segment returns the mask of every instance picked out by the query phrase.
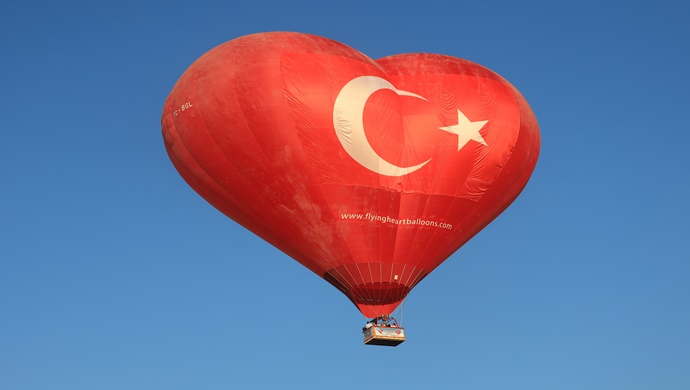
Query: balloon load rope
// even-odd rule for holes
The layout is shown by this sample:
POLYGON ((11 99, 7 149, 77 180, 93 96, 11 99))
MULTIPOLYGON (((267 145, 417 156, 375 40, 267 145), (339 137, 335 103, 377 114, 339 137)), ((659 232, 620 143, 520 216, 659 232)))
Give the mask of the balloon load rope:
POLYGON ((401 303, 394 311, 391 315, 398 320, 397 322, 399 323, 402 328, 403 324, 404 310, 405 307, 406 297, 401 303))

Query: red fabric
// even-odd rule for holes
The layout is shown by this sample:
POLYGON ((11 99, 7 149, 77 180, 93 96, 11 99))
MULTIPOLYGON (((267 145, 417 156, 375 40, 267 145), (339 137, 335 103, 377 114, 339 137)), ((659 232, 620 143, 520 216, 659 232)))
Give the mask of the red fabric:
POLYGON ((431 54, 403 54, 375 61, 344 45, 322 37, 295 33, 263 33, 242 37, 218 46, 199 58, 181 77, 167 99, 162 118, 163 135, 170 159, 187 183, 216 208, 339 288, 368 318, 391 313, 417 283, 501 213, 523 190, 537 161, 540 144, 538 124, 526 101, 514 87, 492 71, 463 59, 431 54), (352 87, 353 94, 362 97, 363 113, 348 109, 360 103, 345 97, 348 83, 361 76, 370 76, 363 81, 390 83, 367 95, 365 89, 352 87), (478 135, 463 144, 453 128, 461 122, 460 113, 478 129, 478 135), (384 172, 384 164, 409 170, 384 172))

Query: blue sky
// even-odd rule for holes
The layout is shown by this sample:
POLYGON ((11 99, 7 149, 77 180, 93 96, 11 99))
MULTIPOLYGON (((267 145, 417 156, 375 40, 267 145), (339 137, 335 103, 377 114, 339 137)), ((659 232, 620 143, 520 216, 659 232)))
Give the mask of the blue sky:
POLYGON ((690 89, 690 5, 683 1, 632 2, 622 1, 347 2, 313 1, 273 2, 120 1, 116 2, 28 1, 5 4, 0 14, 1 52, 0 135, 0 389, 345 389, 383 385, 401 389, 681 389, 690 387, 690 177, 688 160, 690 89), (166 156, 160 130, 162 104, 178 77, 198 56, 226 40, 261 31, 299 31, 336 39, 374 58, 409 52, 435 52, 469 59, 502 74, 525 95, 540 122, 542 140, 541 158, 527 188, 509 209, 414 289, 401 310, 409 341, 397 348, 364 347, 359 330, 365 318, 333 287, 217 212, 183 183, 166 156))

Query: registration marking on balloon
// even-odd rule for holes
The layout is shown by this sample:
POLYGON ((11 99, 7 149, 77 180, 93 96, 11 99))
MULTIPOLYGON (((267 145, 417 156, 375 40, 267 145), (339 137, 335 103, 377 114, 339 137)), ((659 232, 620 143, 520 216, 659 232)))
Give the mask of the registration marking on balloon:
MULTIPOLYGON (((362 166, 378 174, 388 176, 402 176, 417 171, 428 163, 431 159, 412 166, 400 166, 387 161, 376 152, 367 139, 364 127, 363 115, 367 100, 376 92, 382 90, 389 90, 394 92, 399 96, 413 97, 427 101, 426 98, 408 91, 398 90, 388 81, 379 77, 371 76, 360 76, 349 81, 340 91, 335 101, 333 112, 333 122, 336 134, 342 146, 349 155, 362 166)), ((458 144, 457 148, 458 152, 471 140, 487 146, 486 142, 479 132, 488 122, 488 120, 470 121, 461 110, 457 108, 458 118, 458 124, 438 128, 457 135, 458 144)))
POLYGON ((190 101, 187 101, 179 106, 179 108, 178 108, 172 112, 173 117, 177 117, 181 112, 191 109, 193 107, 194 107, 190 101))

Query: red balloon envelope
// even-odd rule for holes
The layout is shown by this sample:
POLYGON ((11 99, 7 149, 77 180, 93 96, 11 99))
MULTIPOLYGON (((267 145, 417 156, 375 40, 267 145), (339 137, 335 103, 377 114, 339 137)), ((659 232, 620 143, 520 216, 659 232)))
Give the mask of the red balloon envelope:
POLYGON ((538 124, 527 102, 512 85, 494 72, 467 60, 436 54, 401 54, 374 60, 345 45, 319 36, 296 33, 277 32, 249 35, 219 45, 194 62, 176 83, 166 102, 162 117, 163 134, 168 155, 185 181, 213 206, 341 290, 367 318, 392 313, 415 285, 501 213, 523 190, 536 164, 540 146, 538 124))

